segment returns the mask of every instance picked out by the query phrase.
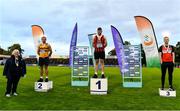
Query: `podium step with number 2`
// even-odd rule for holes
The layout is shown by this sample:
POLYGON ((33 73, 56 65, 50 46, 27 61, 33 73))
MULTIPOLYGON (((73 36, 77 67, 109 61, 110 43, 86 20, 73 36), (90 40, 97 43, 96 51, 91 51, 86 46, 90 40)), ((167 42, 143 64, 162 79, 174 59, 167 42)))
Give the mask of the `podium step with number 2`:
POLYGON ((53 81, 48 81, 50 82, 35 82, 35 91, 40 92, 46 92, 52 89, 53 87, 53 81))
POLYGON ((91 78, 90 83, 90 94, 95 94, 102 95, 107 94, 108 88, 108 82, 107 78, 102 78, 104 79, 100 78, 91 78))

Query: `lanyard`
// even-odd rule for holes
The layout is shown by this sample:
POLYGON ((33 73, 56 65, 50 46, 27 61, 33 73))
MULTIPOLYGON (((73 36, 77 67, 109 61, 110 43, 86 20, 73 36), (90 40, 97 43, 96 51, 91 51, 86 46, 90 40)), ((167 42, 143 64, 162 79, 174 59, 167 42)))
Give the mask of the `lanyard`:
POLYGON ((99 36, 97 33, 96 37, 97 35, 98 40, 101 40, 102 34, 99 36))
POLYGON ((168 45, 167 49, 164 43, 164 47, 165 47, 168 53, 169 49, 169 45, 168 45))
POLYGON ((15 59, 15 62, 16 66, 20 66, 19 65, 18 59, 15 59))

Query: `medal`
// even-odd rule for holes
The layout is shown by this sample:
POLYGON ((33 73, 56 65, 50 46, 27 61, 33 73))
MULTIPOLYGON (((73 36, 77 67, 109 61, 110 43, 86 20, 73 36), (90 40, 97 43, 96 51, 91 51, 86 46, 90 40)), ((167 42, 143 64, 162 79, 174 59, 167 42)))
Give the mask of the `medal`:
POLYGON ((18 59, 15 59, 15 63, 18 68, 19 64, 18 59))
POLYGON ((170 53, 172 52, 168 52, 170 51, 169 44, 167 48, 166 48, 165 44, 164 46, 166 49, 166 53, 170 53))

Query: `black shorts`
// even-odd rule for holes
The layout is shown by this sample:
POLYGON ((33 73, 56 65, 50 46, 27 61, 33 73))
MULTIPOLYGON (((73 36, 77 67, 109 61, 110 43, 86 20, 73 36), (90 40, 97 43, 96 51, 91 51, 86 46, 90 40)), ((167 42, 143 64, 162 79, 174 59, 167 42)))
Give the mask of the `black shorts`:
POLYGON ((49 57, 43 58, 39 57, 39 66, 44 66, 42 65, 48 66, 49 64, 49 57))
POLYGON ((105 51, 101 51, 103 52, 94 52, 94 59, 104 59, 105 61, 105 51))

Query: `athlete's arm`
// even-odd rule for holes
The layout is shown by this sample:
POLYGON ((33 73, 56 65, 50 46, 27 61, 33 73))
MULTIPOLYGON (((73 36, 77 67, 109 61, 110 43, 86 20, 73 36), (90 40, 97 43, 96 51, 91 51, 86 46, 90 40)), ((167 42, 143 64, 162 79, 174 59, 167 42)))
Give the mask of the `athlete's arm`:
POLYGON ((96 47, 95 44, 95 37, 93 37, 93 47, 95 48, 96 47))
POLYGON ((107 45, 107 41, 105 36, 105 42, 104 47, 108 46, 107 45))
POLYGON ((49 58, 52 54, 52 49, 50 45, 49 46, 49 58))
POLYGON ((175 53, 173 51, 172 55, 173 53, 173 63, 175 63, 175 53))
POLYGON ((160 63, 162 64, 162 60, 161 55, 162 57, 162 52, 159 52, 160 63))
POLYGON ((172 46, 172 51, 173 59, 173 63, 175 63, 175 55, 174 46, 172 46))
POLYGON ((162 45, 158 50, 159 54, 160 62, 162 65, 162 45))

